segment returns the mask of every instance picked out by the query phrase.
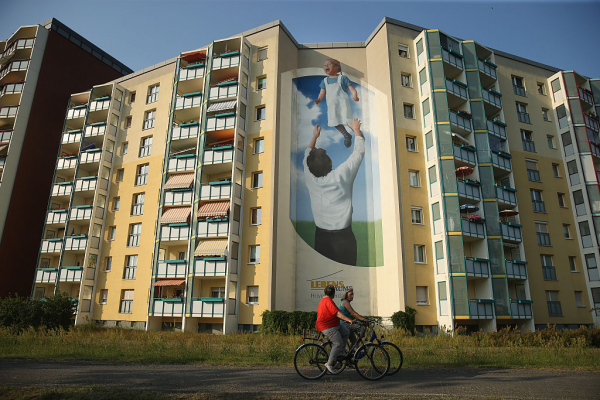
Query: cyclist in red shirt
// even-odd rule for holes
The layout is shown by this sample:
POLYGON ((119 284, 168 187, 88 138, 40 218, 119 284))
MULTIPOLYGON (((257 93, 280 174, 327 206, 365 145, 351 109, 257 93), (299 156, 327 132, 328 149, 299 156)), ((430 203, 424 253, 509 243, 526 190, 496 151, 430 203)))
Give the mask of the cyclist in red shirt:
POLYGON ((329 284, 324 291, 325 295, 321 300, 319 304, 317 314, 316 329, 324 334, 333 344, 326 367, 330 373, 336 373, 333 368, 338 355, 343 351, 344 345, 348 339, 349 335, 349 330, 344 326, 340 324, 340 319, 344 320, 353 325, 353 320, 345 316, 338 308, 333 301, 335 294, 335 286, 329 284))

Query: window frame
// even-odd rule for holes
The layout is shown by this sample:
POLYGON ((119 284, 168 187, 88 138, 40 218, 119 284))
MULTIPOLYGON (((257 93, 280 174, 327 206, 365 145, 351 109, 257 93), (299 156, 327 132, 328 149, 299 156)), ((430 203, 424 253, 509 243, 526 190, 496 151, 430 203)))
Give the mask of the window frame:
POLYGON ((414 110, 414 104, 407 103, 403 103, 403 108, 404 118, 409 119, 415 120, 416 118, 414 110), (408 116, 407 114, 407 111, 408 109, 411 115, 412 116, 408 116))
POLYGON ((144 115, 144 119, 142 129, 143 130, 153 129, 155 127, 156 113, 156 109, 151 109, 153 110, 147 110, 144 115))
POLYGON ((113 226, 109 226, 107 238, 107 241, 114 241, 116 237, 116 227, 114 224, 113 226))
POLYGON ((149 163, 144 163, 146 164, 139 164, 136 169, 136 174, 135 179, 134 186, 142 186, 147 184, 149 171, 149 163), (143 168, 146 167, 146 170, 144 174, 143 172, 143 168))
POLYGON ((409 187, 419 188, 421 187, 420 180, 420 174, 418 170, 409 170, 409 187), (415 176, 416 178, 416 185, 413 185, 413 179, 411 179, 411 176, 415 176))
POLYGON ((259 62, 268 59, 268 46, 264 46, 257 49, 257 62, 259 62), (261 54, 262 52, 262 56, 261 54))
POLYGON ((260 105, 255 107, 255 120, 256 122, 265 120, 266 118, 266 106, 264 105, 260 105))
POLYGON ((143 215, 143 211, 145 199, 145 192, 140 192, 138 193, 134 193, 132 196, 132 204, 131 209, 130 216, 136 216, 143 215), (139 201, 139 197, 142 196, 141 199, 141 204, 139 201))
POLYGON ((412 206, 411 209, 411 221, 413 225, 424 225, 423 209, 422 207, 412 206), (415 216, 417 216, 418 221, 416 223, 415 216))
POLYGON ((108 294, 108 289, 101 289, 100 292, 99 300, 99 304, 103 305, 107 304, 108 294))
POLYGON ((260 264, 260 244, 255 244, 253 245, 249 245, 248 248, 248 262, 247 264, 251 265, 255 265, 260 264))
POLYGON ((138 157, 139 158, 147 157, 151 155, 152 144, 153 140, 153 135, 147 135, 149 136, 145 136, 140 139, 140 146, 139 150, 138 157))
POLYGON ((408 134, 405 138, 406 144, 406 150, 410 152, 418 152, 417 145, 417 140, 416 136, 408 136, 408 134), (410 146, 410 141, 412 141, 412 146, 410 146))
POLYGON ((412 77, 412 75, 408 73, 402 72, 401 73, 401 85, 402 87, 413 88, 412 77), (407 84, 404 83, 407 82, 407 84))
POLYGON ((151 104, 157 102, 158 100, 160 85, 160 83, 159 83, 148 86, 148 90, 146 104, 151 104))
POLYGON ((398 53, 399 57, 403 58, 410 59, 410 50, 408 45, 402 43, 398 43, 398 53))
POLYGON ((413 244, 413 251, 414 255, 413 259, 415 264, 427 264, 426 253, 426 247, 425 245, 417 244, 413 244), (422 255, 422 259, 421 261, 421 257, 417 257, 422 255))
POLYGON ((259 303, 259 288, 258 284, 253 286, 248 286, 247 289, 247 305, 258 305, 259 303), (256 296, 250 296, 251 293, 254 288, 256 289, 256 293, 255 291, 256 296))
POLYGON ((429 305, 429 291, 427 286, 416 286, 416 305, 418 306, 422 306, 429 305), (419 300, 419 288, 424 289, 425 293, 425 300, 419 300))
POLYGON ((253 154, 260 154, 264 153, 264 137, 259 137, 261 138, 255 138, 253 141, 253 154), (257 151, 257 147, 260 147, 259 151, 257 151), (259 144, 260 142, 260 146, 256 146, 259 144))
POLYGON ((258 189, 263 187, 263 172, 261 171, 256 171, 252 173, 251 189, 258 189), (256 181, 258 180, 259 182, 256 181))
POLYGON ((264 90, 267 88, 267 75, 261 75, 263 76, 258 76, 256 79, 256 89, 257 91, 264 90))
POLYGON ((250 214, 249 225, 252 226, 256 226, 261 225, 261 207, 252 207, 254 208, 250 208, 250 214))
POLYGON ((129 230, 127 244, 126 248, 127 247, 139 247, 140 245, 141 237, 142 223, 134 223, 129 225, 129 230), (134 232, 134 228, 139 226, 139 230, 138 232, 134 232))

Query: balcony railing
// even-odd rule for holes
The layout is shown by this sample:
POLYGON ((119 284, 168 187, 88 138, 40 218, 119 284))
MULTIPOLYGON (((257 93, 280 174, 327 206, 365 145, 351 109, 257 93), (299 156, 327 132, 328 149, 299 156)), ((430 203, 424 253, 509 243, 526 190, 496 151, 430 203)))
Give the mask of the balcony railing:
POLYGON ((6 65, 5 67, 0 70, 0 79, 4 78, 7 75, 12 72, 24 71, 28 69, 29 64, 29 60, 14 60, 6 65))
POLYGON ((541 246, 551 246, 550 236, 549 233, 541 232, 537 232, 537 234, 538 244, 541 246))
POLYGON ((69 236, 65 238, 65 250, 85 250, 87 246, 88 239, 87 235, 77 235, 73 236, 69 236))
POLYGON ((523 86, 513 84, 513 89, 515 94, 524 97, 526 97, 526 94, 525 87, 523 86))
POLYGON ((35 282, 38 283, 55 283, 58 275, 58 269, 56 268, 41 268, 36 270, 36 277, 35 282))
POLYGON ((516 194, 517 190, 510 187, 504 186, 496 186, 496 192, 499 203, 500 202, 508 204, 515 206, 517 205, 517 201, 516 194))
POLYGON ((480 200, 480 191, 479 184, 475 182, 468 180, 463 181, 458 181, 458 192, 459 196, 475 200, 480 200))
POLYGON ((535 148, 535 144, 533 140, 530 140, 522 139, 523 150, 525 151, 532 152, 536 152, 535 148))
POLYGON ((24 87, 24 83, 9 83, 0 88, 0 97, 5 95, 12 94, 17 94, 22 93, 24 87))
POLYGON ((600 123, 599 118, 593 115, 584 114, 584 117, 586 126, 596 132, 600 132, 600 123))
POLYGON ((20 38, 14 41, 0 54, 0 58, 4 58, 9 56, 13 52, 20 49, 31 48, 33 47, 35 40, 35 36, 30 38, 20 38))
POLYGON ((518 120, 521 122, 529 124, 530 122, 530 118, 529 113, 525 112, 522 112, 518 111, 517 113, 518 117, 518 120))
POLYGON ((187 204, 191 204, 193 195, 193 191, 188 189, 189 190, 174 190, 165 192, 164 203, 165 206, 183 205, 187 204))
POLYGON ((90 112, 108 109, 110 105, 110 96, 102 96, 104 97, 97 98, 91 101, 90 103, 89 110, 90 112))
POLYGON ((468 131, 472 131, 471 119, 458 113, 452 112, 452 110, 449 114, 449 117, 451 124, 463 130, 468 131))
POLYGON ((472 221, 466 219, 462 219, 461 222, 463 235, 478 238, 485 238, 485 226, 482 222, 478 222, 472 221))
POLYGON ((96 190, 97 186, 97 177, 95 176, 92 176, 88 177, 83 177, 76 180, 75 185, 75 190, 76 192, 85 191, 92 191, 96 190))
POLYGON ((154 316, 164 316, 179 317, 183 316, 184 306, 183 299, 157 299, 155 298, 153 302, 152 312, 154 316))
POLYGON ((505 260, 506 272, 508 278, 515 279, 527 279, 527 262, 523 261, 515 260, 505 260))
POLYGON ((72 130, 68 131, 65 133, 63 133, 62 140, 62 144, 77 143, 81 142, 82 132, 84 132, 80 129, 76 129, 78 130, 72 130))
POLYGON ((579 96, 581 100, 593 106, 594 104, 594 98, 592 92, 584 88, 580 87, 578 87, 579 92, 579 96))
POLYGON ((189 93, 181 95, 182 96, 177 96, 175 103, 175 110, 184 109, 195 107, 200 107, 202 100, 202 92, 192 92, 194 93, 189 93))
POLYGON ((70 210, 70 219, 73 220, 84 220, 91 219, 92 215, 93 207, 92 205, 86 205, 82 206, 76 206, 70 210))
POLYGON ((61 182, 53 185, 52 192, 52 196, 70 196, 72 192, 73 188, 73 183, 71 182, 61 182))
POLYGON ((0 143, 2 143, 9 142, 12 136, 13 132, 12 128, 11 130, 0 130, 0 143))
POLYGON ((11 118, 16 116, 19 107, 17 106, 2 106, 4 107, 0 107, 0 118, 11 118))
POLYGON ((191 317, 224 317, 224 309, 225 303, 223 298, 200 298, 198 299, 193 299, 191 305, 191 317))
POLYGON ((467 85, 457 80, 451 80, 447 79, 446 82, 446 88, 448 92, 453 94, 459 97, 464 99, 468 99, 467 89, 467 85))
POLYGON ((482 96, 485 102, 486 102, 496 107, 501 108, 502 108, 501 94, 491 89, 487 90, 483 89, 485 90, 482 90, 482 96))
POLYGON ((238 92, 238 82, 227 82, 227 84, 223 84, 215 86, 210 87, 209 98, 210 100, 227 98, 237 96, 238 92))
POLYGON ((459 54, 451 50, 449 51, 443 48, 442 49, 442 59, 453 66, 462 70, 463 66, 462 55, 459 54))
POLYGON ((474 277, 481 277, 485 278, 489 277, 489 260, 486 259, 465 257, 466 275, 474 277))
POLYGON ((522 233, 521 231, 522 225, 509 222, 507 223, 501 223, 502 231, 502 236, 504 240, 515 242, 522 242, 522 233))
POLYGON ((179 80, 181 81, 194 79, 203 77, 205 72, 205 66, 203 62, 198 64, 188 64, 187 66, 180 68, 179 73, 179 80))
POLYGON ((194 276, 225 276, 227 269, 227 259, 224 257, 209 257, 201 259, 195 259, 194 266, 194 276))
POLYGON ((546 213, 545 205, 544 201, 540 200, 532 200, 533 210, 534 212, 541 213, 546 213))
POLYGON ((501 152, 492 151, 492 162, 493 166, 507 171, 511 171, 512 170, 511 161, 512 156, 508 154, 501 152))
POLYGON ((218 147, 210 149, 205 151, 204 155, 203 164, 207 165, 210 164, 216 164, 232 162, 234 154, 234 150, 233 146, 224 146, 222 147, 218 147))
POLYGON ((455 158, 469 164, 474 165, 476 164, 475 148, 471 146, 465 145, 454 145, 454 154, 455 158))
POLYGON ((544 265, 542 266, 543 278, 545 280, 553 281, 557 280, 556 275, 556 271, 555 266, 548 266, 544 265))
POLYGON ((175 126, 173 126, 171 138, 174 140, 184 139, 191 138, 196 138, 200 131, 200 126, 198 122, 194 122, 190 123, 186 123, 175 126))
POLYGON ((161 227, 161 235, 160 237, 161 241, 172 241, 187 240, 189 239, 190 227, 188 224, 172 224, 170 225, 166 225, 161 227))
POLYGON ((474 319, 494 319, 494 301, 490 299, 474 299, 469 301, 470 317, 474 319))
POLYGON ((511 317, 514 319, 529 319, 533 318, 532 313, 532 300, 511 300, 511 317))
POLYGON ((201 200, 226 199, 231 197, 231 182, 227 181, 220 181, 216 182, 212 182, 207 184, 202 184, 200 196, 201 200))
POLYGON ((240 61, 240 53, 236 51, 237 52, 231 52, 223 54, 217 57, 213 58, 212 63, 212 69, 218 69, 227 68, 239 65, 240 61))
POLYGON ((207 118, 207 122, 206 129, 208 131, 212 131, 226 129, 231 129, 235 128, 236 115, 233 111, 228 113, 224 113, 213 116, 207 118))
POLYGON ((106 131, 106 123, 104 122, 99 122, 97 123, 93 123, 85 127, 85 137, 92 137, 102 135, 104 135, 106 131))
POLYGON ((196 159, 195 155, 191 154, 192 155, 183 155, 171 157, 168 162, 167 172, 174 172, 187 171, 194 170, 195 166, 196 159))
POLYGON ((67 157, 59 158, 57 162, 57 169, 61 170, 64 169, 74 169, 77 165, 77 156, 69 156, 67 157))
POLYGON ((496 120, 489 120, 488 118, 487 122, 488 132, 489 133, 503 140, 506 140, 507 136, 506 131, 506 124, 500 121, 496 120))
POLYGON ((45 239, 42 241, 42 245, 41 252, 44 253, 60 253, 62 249, 63 241, 63 239, 59 238, 55 238, 53 239, 45 239))
POLYGON ((102 149, 92 149, 94 150, 89 150, 85 152, 82 152, 80 157, 81 161, 82 164, 89 163, 100 162, 102 155, 102 149))
POLYGON ((496 65, 487 60, 483 60, 479 59, 478 62, 478 66, 480 71, 486 74, 495 79, 497 79, 497 75, 496 71, 497 67, 496 65))
POLYGON ((198 221, 197 232, 197 237, 204 237, 229 236, 229 222, 227 218, 223 219, 219 219, 203 221, 198 221))
POLYGON ((46 224, 61 224, 66 222, 68 213, 66 209, 62 209, 60 210, 54 210, 50 211, 47 215, 46 224))
POLYGON ((82 280, 83 272, 83 267, 79 266, 70 266, 68 267, 61 267, 59 281, 62 282, 79 282, 82 280))
POLYGON ((156 275, 157 278, 182 278, 186 277, 187 261, 185 260, 159 260, 156 275))
POLYGON ((85 117, 85 116, 87 109, 87 105, 81 105, 70 108, 67 113, 67 119, 72 119, 85 117))

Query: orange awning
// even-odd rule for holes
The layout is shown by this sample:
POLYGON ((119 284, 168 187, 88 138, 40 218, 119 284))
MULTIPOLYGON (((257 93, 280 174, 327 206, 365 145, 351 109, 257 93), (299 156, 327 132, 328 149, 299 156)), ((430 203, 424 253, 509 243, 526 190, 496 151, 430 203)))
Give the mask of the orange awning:
POLYGON ((218 256, 222 257, 226 256, 227 242, 229 241, 226 239, 217 239, 215 240, 206 240, 200 241, 196 249, 194 254, 196 257, 213 256, 218 256))
POLYGON ((194 173, 188 173, 184 174, 181 174, 170 176, 163 188, 165 189, 188 188, 192 186, 194 178, 194 173))
POLYGON ((154 283, 153 282, 153 286, 180 286, 184 284, 186 279, 182 278, 180 279, 167 279, 159 280, 154 283))
POLYGON ((180 57, 186 61, 190 62, 202 60, 206 58, 206 51, 197 51, 196 52, 186 53, 182 53, 180 57))
POLYGON ((229 211, 230 202, 228 200, 226 201, 210 202, 202 204, 199 208, 197 213, 197 217, 207 217, 226 216, 229 211))
POLYGON ((168 224, 183 223, 188 222, 189 217, 191 213, 191 207, 179 207, 177 208, 172 208, 165 211, 164 212, 160 219, 160 224, 168 224))

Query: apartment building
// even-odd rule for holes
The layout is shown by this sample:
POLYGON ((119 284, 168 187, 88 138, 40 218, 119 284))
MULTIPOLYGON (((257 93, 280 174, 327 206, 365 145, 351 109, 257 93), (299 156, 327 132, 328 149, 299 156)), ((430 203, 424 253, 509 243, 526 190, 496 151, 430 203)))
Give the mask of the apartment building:
POLYGON ((33 287, 34 298, 65 291, 79 300, 75 321, 153 330, 170 329, 213 332, 254 331, 259 327, 263 310, 315 311, 326 284, 336 285, 339 299, 349 286, 357 293, 353 306, 363 314, 387 317, 407 306, 414 307, 419 331, 464 329, 493 331, 508 326, 530 330, 552 324, 562 327, 599 324, 593 309, 600 299, 596 261, 599 256, 594 214, 598 185, 596 168, 598 81, 498 51, 472 40, 459 40, 445 33, 385 18, 365 42, 298 44, 280 20, 181 54, 177 57, 74 95, 69 100, 33 287), (347 146, 335 113, 360 120, 360 131, 347 146), (327 156, 333 178, 318 175, 313 159, 319 152, 327 156), (328 59, 337 59, 343 77, 328 79, 322 67, 328 59))
POLYGON ((55 19, 51 19, 41 24, 21 27, 8 39, 0 42, 0 260, 0 268, 3 278, 0 282, 0 296, 4 297, 10 293, 29 296, 35 271, 30 266, 36 263, 53 173, 64 120, 64 108, 71 93, 87 89, 92 85, 108 81, 133 71, 55 19))

